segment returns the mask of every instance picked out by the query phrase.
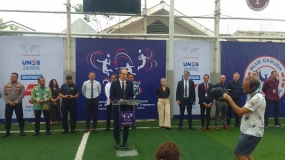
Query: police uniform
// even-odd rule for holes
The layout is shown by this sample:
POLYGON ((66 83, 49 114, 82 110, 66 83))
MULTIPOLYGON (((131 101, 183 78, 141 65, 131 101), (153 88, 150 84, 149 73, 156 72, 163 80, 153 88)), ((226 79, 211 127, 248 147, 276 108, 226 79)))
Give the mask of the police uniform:
MULTIPOLYGON (((61 108, 62 116, 62 126, 64 130, 64 131, 68 131, 68 126, 67 121, 68 111, 70 115, 71 131, 74 131, 76 127, 76 113, 77 115, 76 106, 76 99, 74 98, 68 99, 70 98, 62 98, 61 108)), ((78 93, 78 89, 77 85, 73 83, 69 85, 66 83, 61 86, 61 88, 60 93, 63 95, 70 95, 74 96, 78 93)))
POLYGON ((11 121, 14 109, 19 124, 20 132, 23 132, 24 128, 23 110, 22 103, 22 99, 24 98, 25 94, 25 89, 24 85, 19 82, 12 83, 10 82, 3 87, 3 98, 5 102, 5 116, 6 124, 5 122, 6 134, 10 135, 11 121), (15 102, 15 105, 13 106, 10 105, 9 102, 15 102))

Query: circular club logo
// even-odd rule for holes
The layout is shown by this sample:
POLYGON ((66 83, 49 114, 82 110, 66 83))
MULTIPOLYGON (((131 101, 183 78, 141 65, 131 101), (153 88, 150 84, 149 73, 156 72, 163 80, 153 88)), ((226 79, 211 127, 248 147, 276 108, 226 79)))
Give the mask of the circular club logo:
POLYGON ((269 0, 246 0, 247 4, 249 7, 251 9, 255 11, 260 11, 264 9, 268 6, 269 2, 269 0))
POLYGON ((270 78, 271 72, 273 71, 277 71, 278 75, 279 82, 278 91, 280 97, 283 97, 284 93, 285 81, 285 71, 284 66, 279 60, 274 57, 266 56, 261 56, 263 57, 259 57, 250 62, 245 71, 244 77, 251 75, 252 72, 254 71, 258 71, 258 76, 261 81, 262 85, 266 79, 270 78))

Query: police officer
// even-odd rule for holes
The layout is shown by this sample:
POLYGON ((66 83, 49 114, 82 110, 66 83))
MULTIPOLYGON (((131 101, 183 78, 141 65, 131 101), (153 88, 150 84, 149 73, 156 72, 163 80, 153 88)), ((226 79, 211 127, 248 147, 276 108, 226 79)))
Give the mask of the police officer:
POLYGON ((78 98, 79 94, 77 85, 72 82, 72 76, 68 75, 67 77, 66 75, 66 83, 61 86, 61 89, 59 95, 62 99, 61 109, 62 115, 62 126, 63 130, 62 134, 64 134, 68 133, 68 126, 67 121, 68 111, 70 115, 71 131, 71 133, 76 133, 75 129, 76 127, 76 98, 78 98))
POLYGON ((25 88, 21 83, 17 81, 18 79, 18 74, 14 72, 10 74, 10 81, 12 82, 7 83, 3 88, 3 98, 5 102, 5 118, 6 122, 5 124, 6 132, 2 137, 4 138, 10 136, 11 121, 14 109, 17 118, 18 124, 19 122, 20 134, 21 136, 25 136, 24 129, 23 109, 22 104, 22 100, 25 94, 25 88))

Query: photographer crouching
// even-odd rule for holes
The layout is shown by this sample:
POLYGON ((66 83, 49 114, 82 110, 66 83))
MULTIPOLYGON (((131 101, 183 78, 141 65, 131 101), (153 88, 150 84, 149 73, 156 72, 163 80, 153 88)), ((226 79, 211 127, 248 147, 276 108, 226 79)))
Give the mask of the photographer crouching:
POLYGON ((264 131, 264 116, 266 103, 264 97, 257 90, 260 84, 260 80, 253 76, 249 76, 244 79, 242 87, 245 93, 249 93, 250 95, 249 99, 247 100, 245 105, 241 108, 235 104, 232 98, 226 93, 223 95, 224 99, 228 101, 229 104, 232 108, 239 116, 243 116, 241 122, 240 131, 241 129, 241 135, 239 136, 237 144, 234 153, 238 160, 253 160, 251 154, 261 139, 263 135, 264 131))

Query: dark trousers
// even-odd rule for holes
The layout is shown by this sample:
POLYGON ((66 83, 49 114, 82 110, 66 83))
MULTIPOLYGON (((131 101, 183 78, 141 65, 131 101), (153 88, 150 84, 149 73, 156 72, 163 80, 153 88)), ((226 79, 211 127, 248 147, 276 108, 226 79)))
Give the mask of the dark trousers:
MULTIPOLYGON (((113 105, 112 110, 113 108, 114 122, 114 138, 115 142, 119 144, 120 142, 120 131, 119 112, 119 108, 122 111, 131 111, 130 106, 123 106, 113 105)), ((127 142, 129 134, 129 126, 124 126, 123 129, 123 142, 127 142)))
POLYGON ((95 99, 86 99, 86 128, 90 129, 89 128, 90 126, 90 122, 91 114, 93 114, 93 128, 96 128, 97 126, 97 120, 98 104, 98 98, 93 98, 95 99))
POLYGON ((6 104, 5 109, 5 118, 6 122, 5 124, 6 132, 10 132, 11 125, 11 121, 14 109, 15 111, 16 117, 19 124, 19 127, 21 131, 24 129, 24 126, 23 111, 22 103, 18 104, 14 105, 16 106, 11 106, 8 104, 6 104))
POLYGON ((76 104, 73 104, 76 102, 72 102, 68 103, 62 103, 61 107, 62 117, 62 128, 66 131, 68 131, 68 122, 67 124, 68 113, 69 111, 70 116, 71 130, 75 130, 77 121, 77 117, 76 115, 77 113, 76 108, 76 104))
POLYGON ((112 104, 111 102, 108 106, 107 104, 107 110, 106 115, 107 119, 106 124, 106 128, 110 128, 110 123, 112 112, 112 104))
POLYGON ((210 125, 210 118, 211 106, 210 108, 206 108, 203 104, 200 104, 200 114, 201 118, 200 116, 201 120, 201 126, 204 127, 205 127, 205 118, 206 120, 206 126, 209 127, 210 125), (205 112, 206 110, 206 114, 205 116, 205 112))
POLYGON ((49 110, 34 110, 35 118, 35 132, 39 132, 40 130, 40 122, 42 111, 44 116, 46 126, 46 130, 47 132, 50 131, 50 121, 49 114, 49 110))
POLYGON ((268 125, 269 124, 269 120, 270 108, 272 105, 273 103, 274 109, 274 117, 275 125, 279 125, 279 101, 273 101, 266 99, 266 107, 264 119, 265 119, 265 125, 268 125))
POLYGON ((179 123, 179 127, 182 127, 183 125, 183 121, 185 109, 185 105, 187 107, 188 119, 188 126, 191 127, 192 127, 192 105, 189 98, 183 98, 183 99, 180 103, 179 108, 180 106, 180 114, 179 123))
MULTIPOLYGON (((231 124, 232 112, 234 112, 235 118, 235 125, 238 126, 240 125, 240 116, 235 112, 233 110, 231 106, 228 107, 227 120, 227 125, 230 125, 231 124)), ((240 99, 233 99, 234 103, 239 107, 241 107, 241 104, 240 99)))

